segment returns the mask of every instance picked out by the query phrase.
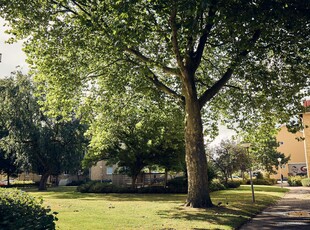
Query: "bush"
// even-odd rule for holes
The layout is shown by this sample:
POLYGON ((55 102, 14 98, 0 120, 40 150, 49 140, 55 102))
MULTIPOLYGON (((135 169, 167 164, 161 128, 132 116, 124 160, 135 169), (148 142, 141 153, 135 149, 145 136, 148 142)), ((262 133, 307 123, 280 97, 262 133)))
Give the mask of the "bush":
POLYGON ((134 189, 130 187, 118 187, 114 185, 113 185, 109 182, 101 182, 91 181, 77 187, 77 191, 83 193, 134 193, 138 192, 137 189, 134 189))
POLYGON ((187 178, 185 177, 178 177, 174 178, 168 181, 167 184, 168 187, 186 187, 187 189, 188 183, 187 178))
POLYGON ((225 190, 226 188, 219 180, 215 179, 214 180, 213 179, 209 185, 209 190, 210 192, 222 190, 225 190))
MULTIPOLYGON (((154 186, 137 188, 125 187, 118 187, 109 183, 104 183, 93 181, 88 182, 77 187, 77 191, 83 193, 153 193, 157 194, 166 193, 177 193, 182 194, 187 193, 187 182, 186 178, 178 177, 173 180, 169 181, 166 188, 162 186, 154 186)), ((210 191, 216 191, 226 189, 226 187, 217 180, 213 180, 209 186, 210 191)), ((240 182, 234 182, 232 186, 240 186, 240 182)))
POLYGON ((302 186, 306 187, 310 187, 310 178, 305 178, 301 180, 301 182, 302 186))
POLYGON ((12 189, 0 188, 0 229, 12 230, 23 229, 48 230, 55 229, 55 225, 54 221, 57 221, 56 214, 58 213, 49 213, 52 211, 48 208, 45 208, 42 206, 43 200, 36 199, 25 192, 17 189, 12 189))
POLYGON ((77 181, 73 181, 65 185, 68 186, 79 186, 85 183, 85 181, 81 180, 77 181))
MULTIPOLYGON (((272 179, 269 179, 265 178, 263 179, 253 179, 253 184, 256 185, 272 185, 276 183, 276 180, 272 179)), ((248 184, 250 184, 250 180, 247 180, 246 184, 250 185, 248 184)))
POLYGON ((96 183, 98 182, 95 181, 89 181, 89 182, 82 184, 81 185, 77 187, 77 191, 82 193, 86 193, 90 192, 90 190, 91 186, 95 184, 96 183))
POLYGON ((302 186, 301 180, 305 177, 299 176, 290 176, 292 177, 288 177, 288 184, 291 186, 302 186))
POLYGON ((241 183, 240 181, 228 181, 226 185, 227 188, 236 188, 240 187, 241 183))

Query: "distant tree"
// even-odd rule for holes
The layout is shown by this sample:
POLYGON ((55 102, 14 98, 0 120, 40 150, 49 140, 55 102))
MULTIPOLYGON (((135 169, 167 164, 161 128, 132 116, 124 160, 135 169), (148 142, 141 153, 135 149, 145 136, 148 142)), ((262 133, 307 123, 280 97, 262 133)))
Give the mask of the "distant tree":
POLYGON ((32 171, 41 175, 39 190, 45 190, 48 177, 51 175, 59 175, 62 171, 78 168, 84 154, 86 142, 84 136, 85 126, 81 125, 79 120, 73 119, 70 121, 63 121, 59 119, 48 118, 40 109, 37 99, 34 94, 34 86, 29 77, 17 72, 15 76, 11 78, 1 80, 0 85, 1 89, 0 96, 1 100, 0 104, 3 109, 2 112, 8 135, 0 140, 5 151, 12 149, 16 155, 20 158, 26 159, 30 166, 32 171))
POLYGON ((5 153, 1 148, 0 150, 0 171, 1 173, 5 173, 7 176, 8 185, 10 185, 10 177, 13 175, 17 176, 16 175, 21 172, 21 167, 17 164, 15 155, 11 154, 5 154, 5 153))
POLYGON ((230 140, 224 140, 218 145, 220 146, 215 147, 212 154, 212 162, 213 160, 215 166, 221 173, 227 185, 227 183, 229 178, 231 178, 233 173, 234 173, 241 170, 243 171, 250 166, 250 160, 248 155, 245 149, 243 148, 235 142, 230 140))
POLYGON ((177 105, 167 105, 168 98, 152 89, 145 87, 148 83, 141 81, 140 85, 147 93, 150 96, 147 98, 140 94, 127 93, 135 86, 128 85, 126 91, 120 90, 121 97, 116 97, 115 93, 107 90, 110 85, 104 85, 98 86, 98 89, 106 92, 103 97, 96 97, 92 103, 98 104, 89 116, 92 116, 90 128, 87 132, 91 140, 88 153, 84 160, 84 165, 88 166, 102 159, 106 159, 109 164, 117 164, 119 167, 119 171, 126 174, 132 178, 132 185, 134 188, 138 174, 147 167, 159 166, 167 170, 180 170, 184 161, 184 145, 182 120, 182 112, 177 105))
POLYGON ((271 117, 269 119, 263 122, 260 122, 258 126, 250 127, 247 128, 247 133, 243 132, 239 134, 243 137, 244 141, 252 144, 249 149, 255 167, 271 174, 275 173, 274 169, 278 167, 279 163, 277 159, 280 158, 282 159, 282 164, 286 164, 290 160, 290 156, 286 156, 282 153, 277 150, 279 144, 276 139, 276 135, 280 129, 277 128, 276 119, 271 117))

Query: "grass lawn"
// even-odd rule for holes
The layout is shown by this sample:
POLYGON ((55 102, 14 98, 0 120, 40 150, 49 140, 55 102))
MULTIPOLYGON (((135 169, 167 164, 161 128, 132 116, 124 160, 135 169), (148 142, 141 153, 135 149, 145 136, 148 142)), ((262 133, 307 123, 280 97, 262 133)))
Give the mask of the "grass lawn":
POLYGON ((33 190, 27 191, 34 196, 43 197, 45 205, 50 206, 52 210, 60 213, 56 216, 60 219, 56 223, 59 230, 70 230, 129 229, 146 229, 150 230, 157 229, 165 230, 180 229, 235 229, 254 215, 284 195, 287 189, 282 189, 278 187, 264 186, 255 186, 255 193, 256 203, 252 205, 250 186, 241 186, 240 188, 210 193, 213 202, 216 206, 210 209, 198 209, 186 208, 183 205, 187 195, 173 194, 84 194, 75 192, 75 187, 68 187, 50 188, 45 192, 40 192, 33 190), (216 205, 221 202, 220 206, 216 205))

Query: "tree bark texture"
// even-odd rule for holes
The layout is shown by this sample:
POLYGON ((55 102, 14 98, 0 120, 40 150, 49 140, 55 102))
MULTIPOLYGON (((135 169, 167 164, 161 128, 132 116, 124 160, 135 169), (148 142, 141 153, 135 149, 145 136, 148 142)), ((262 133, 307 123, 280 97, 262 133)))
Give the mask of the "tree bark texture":
POLYGON ((195 97, 187 98, 185 107, 186 117, 185 135, 186 155, 186 161, 188 177, 188 192, 187 201, 186 205, 196 208, 203 208, 212 207, 213 205, 210 197, 208 185, 207 160, 204 147, 203 129, 199 101, 195 97))
POLYGON ((47 190, 47 183, 48 177, 51 175, 48 173, 44 173, 41 178, 40 181, 38 190, 42 191, 43 190, 47 190))

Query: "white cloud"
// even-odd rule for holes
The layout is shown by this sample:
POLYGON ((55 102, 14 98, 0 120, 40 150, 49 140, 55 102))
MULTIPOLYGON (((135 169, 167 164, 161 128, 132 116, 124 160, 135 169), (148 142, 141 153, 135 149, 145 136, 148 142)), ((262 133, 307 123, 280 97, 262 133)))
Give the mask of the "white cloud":
POLYGON ((22 42, 18 42, 13 44, 8 44, 4 42, 10 37, 8 34, 5 34, 5 29, 6 31, 8 27, 4 26, 5 22, 1 17, 0 19, 0 52, 2 55, 2 59, 0 65, 0 77, 2 77, 9 76, 11 72, 15 71, 17 66, 20 66, 21 69, 25 74, 28 70, 28 66, 26 62, 25 63, 26 56, 24 52, 22 50, 22 42))

